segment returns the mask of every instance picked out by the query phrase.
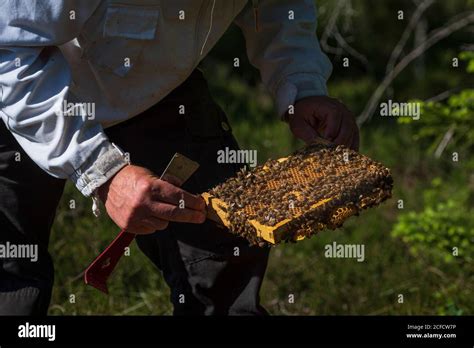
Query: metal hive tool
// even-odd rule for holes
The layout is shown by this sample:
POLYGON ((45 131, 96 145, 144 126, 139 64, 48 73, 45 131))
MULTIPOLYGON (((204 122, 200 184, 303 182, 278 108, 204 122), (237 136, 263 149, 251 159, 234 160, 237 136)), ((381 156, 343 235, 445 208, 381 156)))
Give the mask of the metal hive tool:
POLYGON ((262 246, 277 244, 281 242, 293 242, 309 237, 326 228, 333 229, 340 227, 351 215, 358 215, 361 210, 377 205, 391 196, 393 181, 389 169, 377 162, 359 153, 342 146, 338 146, 320 141, 304 148, 287 157, 270 161, 249 171, 243 170, 236 175, 202 195, 208 206, 208 218, 226 227, 233 233, 248 239, 250 243, 262 246))

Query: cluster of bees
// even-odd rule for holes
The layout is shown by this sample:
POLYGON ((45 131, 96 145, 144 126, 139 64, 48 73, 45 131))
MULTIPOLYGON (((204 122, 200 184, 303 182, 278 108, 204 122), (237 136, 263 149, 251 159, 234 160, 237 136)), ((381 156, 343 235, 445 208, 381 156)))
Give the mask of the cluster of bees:
POLYGON ((310 237, 325 228, 334 229, 340 227, 349 216, 356 215, 363 209, 376 205, 390 197, 393 183, 389 170, 381 164, 346 147, 339 145, 312 144, 286 158, 278 160, 270 160, 250 171, 244 168, 237 175, 218 185, 208 192, 226 203, 228 209, 229 231, 248 239, 251 244, 265 246, 269 244, 257 235, 255 227, 248 221, 255 220, 265 226, 275 226, 287 221, 285 241, 292 242, 299 236, 310 237))

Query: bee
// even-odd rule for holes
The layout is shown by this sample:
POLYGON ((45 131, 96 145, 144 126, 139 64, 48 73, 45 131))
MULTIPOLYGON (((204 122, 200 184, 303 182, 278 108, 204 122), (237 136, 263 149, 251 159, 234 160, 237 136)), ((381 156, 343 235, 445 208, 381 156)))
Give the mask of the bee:
POLYGON ((270 159, 262 166, 250 169, 244 167, 232 178, 221 184, 217 185, 209 191, 230 205, 229 214, 230 229, 236 234, 248 239, 250 244, 268 244, 258 237, 254 228, 248 223, 248 219, 255 219, 263 224, 272 226, 285 219, 290 219, 288 241, 294 241, 297 234, 311 236, 326 227, 333 228, 340 226, 349 215, 357 214, 363 203, 365 207, 377 204, 389 197, 393 183, 389 170, 378 163, 343 146, 314 144, 301 149, 281 162, 270 159), (312 209, 313 204, 329 197, 333 200, 312 209), (288 199, 294 200, 294 209, 288 209, 288 199), (348 154, 351 160, 347 162, 343 160, 348 154))

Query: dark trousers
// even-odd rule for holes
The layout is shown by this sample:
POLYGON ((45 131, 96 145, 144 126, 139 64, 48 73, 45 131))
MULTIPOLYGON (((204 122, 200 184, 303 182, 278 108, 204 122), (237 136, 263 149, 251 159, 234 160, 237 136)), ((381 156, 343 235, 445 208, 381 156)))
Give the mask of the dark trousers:
MULTIPOLYGON (((259 292, 267 264, 269 250, 256 247, 249 247, 244 239, 235 236, 209 221, 201 225, 177 223, 171 223, 166 230, 137 237, 138 246, 161 271, 171 290, 171 300, 176 315, 263 315, 267 314, 259 302, 259 292)), ((32 262, 28 259, 0 259, 0 315, 45 315, 49 304, 54 276, 53 264, 48 251, 49 234, 65 182, 54 178, 42 171, 22 150, 2 122, 0 128, 0 245, 8 242, 16 244, 37 244, 39 248, 38 262, 32 262), (21 161, 15 161, 17 152, 21 157, 21 161)), ((160 175, 174 153, 178 152, 199 163, 201 167, 182 187, 189 192, 200 193, 231 176, 240 168, 237 164, 217 164, 217 150, 227 147, 235 150, 238 146, 229 128, 225 114, 212 99, 202 74, 196 70, 186 81, 163 100, 137 117, 105 130, 111 140, 129 153, 133 164, 145 167, 160 175)))

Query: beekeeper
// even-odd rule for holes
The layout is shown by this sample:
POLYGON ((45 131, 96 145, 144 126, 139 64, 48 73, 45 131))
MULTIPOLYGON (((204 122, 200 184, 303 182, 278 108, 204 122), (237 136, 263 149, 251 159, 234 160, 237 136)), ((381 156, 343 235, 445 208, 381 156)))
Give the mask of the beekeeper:
MULTIPOLYGON (((266 315, 259 301, 259 293, 268 259, 269 249, 248 246, 245 240, 220 229, 205 220, 205 204, 196 194, 204 191, 234 174, 241 164, 217 162, 215 153, 226 148, 239 149, 225 115, 212 99, 203 75, 196 68, 232 23, 236 23, 244 33, 249 61, 259 69, 263 83, 274 98, 277 112, 274 120, 283 119, 296 137, 309 141, 318 133, 332 141, 358 148, 358 130, 352 114, 338 101, 327 96, 326 82, 331 72, 331 64, 321 50, 316 37, 316 14, 313 0, 227 0, 49 0, 37 1, 5 0, 0 2, 0 116, 3 121, 0 125, 0 244, 39 245, 37 262, 24 258, 0 258, 0 315, 41 315, 47 312, 53 284, 53 264, 48 251, 49 233, 66 180, 71 180, 83 195, 102 201, 109 216, 118 226, 136 234, 139 247, 161 271, 170 289, 175 314, 266 315), (157 178, 176 151, 201 164, 199 169, 181 189, 157 178), (186 203, 184 208, 177 206, 181 198, 186 203)), ((66 242, 70 231, 61 231, 66 242)))

